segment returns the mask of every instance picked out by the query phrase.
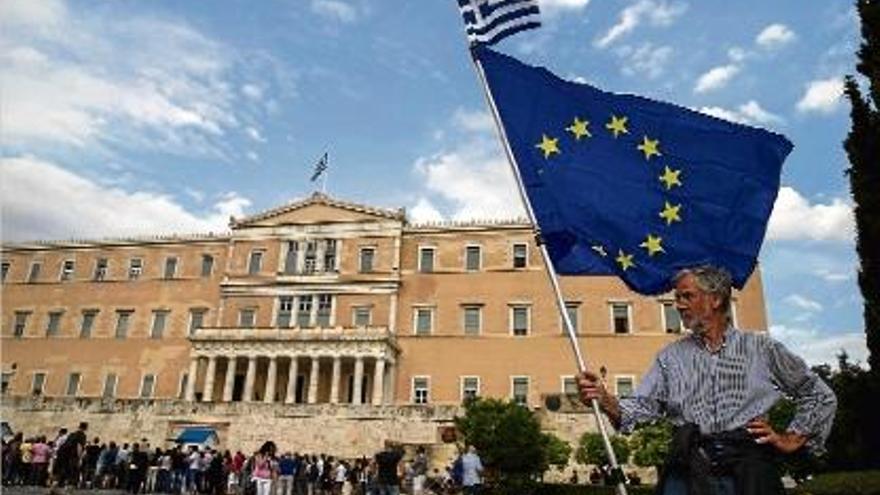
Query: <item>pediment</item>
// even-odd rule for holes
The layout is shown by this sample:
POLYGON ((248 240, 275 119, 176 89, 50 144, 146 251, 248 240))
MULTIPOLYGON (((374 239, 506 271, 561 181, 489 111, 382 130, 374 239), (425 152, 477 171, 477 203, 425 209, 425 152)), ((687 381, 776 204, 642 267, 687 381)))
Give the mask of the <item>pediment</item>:
POLYGON ((335 199, 320 193, 316 193, 303 200, 297 201, 244 218, 230 220, 230 227, 234 229, 248 227, 271 227, 287 225, 306 225, 336 223, 356 223, 385 220, 391 220, 405 221, 405 212, 401 209, 395 210, 385 209, 362 205, 335 199))

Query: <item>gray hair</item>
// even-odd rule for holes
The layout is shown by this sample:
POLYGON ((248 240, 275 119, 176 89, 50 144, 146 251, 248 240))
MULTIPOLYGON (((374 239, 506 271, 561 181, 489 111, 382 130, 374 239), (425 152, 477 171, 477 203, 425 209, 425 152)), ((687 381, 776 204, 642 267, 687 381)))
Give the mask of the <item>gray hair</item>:
POLYGON ((687 275, 693 275, 699 288, 709 294, 717 296, 721 299, 721 309, 729 321, 731 318, 731 306, 732 278, 730 274, 726 269, 707 264, 679 270, 673 278, 673 282, 676 283, 687 275))

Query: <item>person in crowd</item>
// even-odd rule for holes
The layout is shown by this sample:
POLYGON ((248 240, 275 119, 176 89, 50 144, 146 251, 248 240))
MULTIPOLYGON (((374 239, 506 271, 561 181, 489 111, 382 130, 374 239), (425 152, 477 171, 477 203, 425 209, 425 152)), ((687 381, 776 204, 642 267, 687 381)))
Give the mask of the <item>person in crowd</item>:
POLYGON ((46 486, 48 479, 48 466, 52 454, 52 450, 47 441, 45 436, 40 436, 35 439, 31 449, 32 454, 31 463, 32 475, 31 484, 38 486, 46 486))
POLYGON ((380 452, 375 455, 375 460, 377 472, 376 478, 376 495, 399 495, 400 489, 399 465, 403 455, 403 448, 398 443, 389 442, 386 449, 380 452))
POLYGON ((272 442, 265 442, 258 452, 254 456, 252 476, 256 483, 256 495, 271 495, 272 483, 276 476, 274 461, 275 447, 272 442))
POLYGON ((139 494, 146 484, 146 478, 149 465, 149 459, 147 451, 143 450, 138 442, 132 444, 128 466, 127 489, 128 493, 139 494))
POLYGON ((427 478, 428 466, 428 461, 424 446, 418 446, 415 457, 412 462, 413 486, 413 495, 424 495, 425 483, 427 478))
POLYGON ((295 461, 290 452, 285 452, 278 461, 278 487, 276 495, 292 495, 294 486, 295 468, 295 461))
POLYGON ((482 481, 483 465, 474 445, 469 445, 466 452, 462 457, 462 486, 465 495, 477 494, 480 493, 482 486, 482 481))

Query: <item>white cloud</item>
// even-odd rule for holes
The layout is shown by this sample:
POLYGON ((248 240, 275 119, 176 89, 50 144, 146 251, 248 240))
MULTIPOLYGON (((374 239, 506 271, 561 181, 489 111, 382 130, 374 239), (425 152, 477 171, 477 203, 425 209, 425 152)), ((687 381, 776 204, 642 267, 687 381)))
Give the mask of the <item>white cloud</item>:
POLYGON ((259 154, 253 151, 248 151, 245 156, 249 160, 253 162, 259 162, 260 159, 259 154))
POLYGON ((707 106, 701 107, 697 110, 703 113, 734 122, 753 125, 756 124, 776 124, 784 122, 782 118, 765 110, 758 102, 751 100, 746 103, 733 110, 715 106, 707 106))
POLYGON ((257 142, 263 143, 267 142, 266 138, 259 132, 259 130, 252 126, 245 127, 245 132, 248 137, 257 142))
POLYGON ((785 298, 785 302, 798 308, 811 312, 817 312, 822 310, 823 308, 822 304, 805 296, 797 294, 791 294, 785 298))
POLYGON ((767 237, 771 240, 812 240, 835 241, 852 241, 854 234, 854 219, 851 205, 839 198, 835 198, 828 204, 812 204, 797 191, 790 187, 785 186, 780 189, 769 223, 767 237))
POLYGON ((560 11, 573 10, 579 10, 585 8, 590 2, 590 0, 538 0, 543 13, 553 14, 560 11))
POLYGON ((728 50, 727 54, 730 60, 734 62, 741 62, 747 58, 750 55, 748 51, 745 50, 740 47, 733 47, 728 50))
POLYGON ((763 48, 772 49, 783 46, 795 40, 796 36, 794 32, 784 24, 774 23, 764 28, 756 37, 755 42, 763 48))
POLYGON ((685 12, 688 7, 683 3, 676 3, 672 4, 661 1, 649 0, 639 0, 638 2, 625 8, 620 14, 618 22, 593 43, 597 48, 605 48, 621 37, 636 29, 646 19, 651 25, 660 26, 670 25, 674 20, 685 12))
POLYGON ((734 64, 729 64, 721 66, 715 67, 700 76, 694 88, 694 92, 698 93, 702 93, 715 90, 722 88, 740 71, 740 67, 734 64))
POLYGON ((662 75, 673 53, 673 49, 668 46, 662 46, 656 47, 651 43, 645 43, 636 48, 625 46, 620 48, 617 53, 624 59, 624 64, 621 71, 626 75, 630 76, 641 74, 645 76, 649 79, 654 79, 662 75))
POLYGON ((454 112, 452 117, 454 125, 461 130, 468 132, 493 132, 495 129, 494 118, 486 111, 479 110, 475 111, 467 110, 463 108, 457 108, 454 112))
POLYGON ((828 79, 812 81, 808 83, 804 94, 796 105, 797 110, 801 112, 812 112, 829 113, 835 110, 839 106, 843 93, 843 80, 837 77, 833 77, 828 79))
POLYGON ((263 89, 259 86, 255 84, 246 84, 242 86, 241 90, 244 95, 250 99, 260 101, 263 97, 263 89))
POLYGON ((443 220, 443 216, 427 198, 420 198, 416 204, 416 205, 411 208, 408 213, 409 220, 415 223, 422 223, 439 222, 443 220))
POLYGON ((169 196, 155 192, 127 191, 118 187, 106 187, 54 164, 31 156, 0 159, 3 180, 0 184, 3 200, 3 241, 40 240, 79 238, 97 238, 180 233, 226 232, 229 215, 242 216, 252 202, 236 193, 227 193, 217 199, 210 211, 198 213, 188 211, 169 196))
POLYGON ((836 356, 843 350, 848 354, 851 363, 858 362, 865 366, 867 359, 867 347, 865 343, 865 333, 857 331, 834 332, 812 328, 793 327, 781 324, 771 326, 769 330, 771 336, 785 344, 788 349, 800 356, 810 365, 828 364, 836 366, 838 361, 836 356))
POLYGON ((328 18, 345 23, 350 23, 356 21, 358 17, 358 12, 352 5, 340 0, 312 0, 311 5, 311 10, 315 13, 323 17, 328 18))

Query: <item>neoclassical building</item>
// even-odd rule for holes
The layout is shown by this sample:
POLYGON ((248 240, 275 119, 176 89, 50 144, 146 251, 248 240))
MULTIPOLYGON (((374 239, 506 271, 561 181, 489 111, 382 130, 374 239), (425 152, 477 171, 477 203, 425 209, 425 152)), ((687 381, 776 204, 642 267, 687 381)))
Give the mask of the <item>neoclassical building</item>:
MULTIPOLYGON (((231 222, 229 231, 222 234, 83 241, 46 241, 2 245, 2 385, 7 415, 27 423, 26 406, 36 401, 143 401, 193 405, 191 418, 176 418, 178 425, 204 414, 224 417, 223 424, 247 423, 236 403, 271 405, 277 416, 330 404, 361 411, 456 406, 470 395, 506 397, 539 409, 547 395, 571 391, 576 367, 530 227, 523 221, 417 224, 408 222, 404 212, 354 204, 316 193, 312 197, 231 222)), ((580 344, 591 367, 603 369, 613 390, 623 395, 634 387, 659 348, 677 337, 682 328, 670 296, 639 297, 613 277, 562 277, 567 310, 577 328, 580 344)), ((767 329, 760 276, 757 270, 745 288, 734 296, 734 317, 741 328, 767 329)))

